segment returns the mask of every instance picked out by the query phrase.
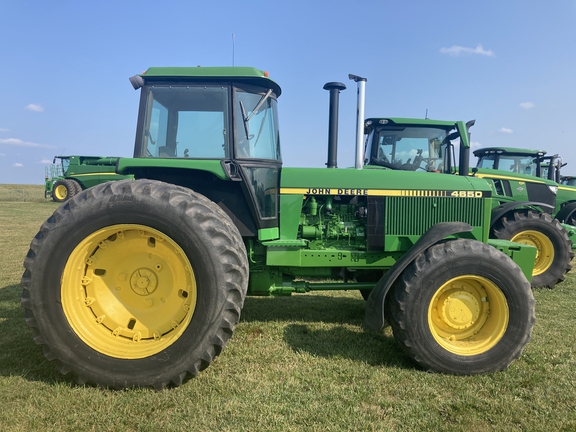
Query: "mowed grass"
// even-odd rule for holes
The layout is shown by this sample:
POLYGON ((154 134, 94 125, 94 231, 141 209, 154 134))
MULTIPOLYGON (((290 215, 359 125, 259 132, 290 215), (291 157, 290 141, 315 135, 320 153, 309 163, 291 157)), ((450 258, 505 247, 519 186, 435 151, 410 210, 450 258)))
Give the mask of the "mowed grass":
POLYGON ((490 375, 463 377, 426 373, 414 366, 397 345, 388 329, 378 334, 363 327, 364 302, 358 292, 342 292, 296 295, 286 298, 247 298, 240 323, 227 347, 210 367, 180 387, 159 392, 149 389, 110 391, 75 384, 70 377, 61 375, 43 355, 25 324, 20 303, 22 263, 30 242, 41 224, 58 205, 51 202, 0 202, 0 427, 2 431, 351 431, 422 430, 576 431, 576 276, 569 274, 567 280, 552 290, 536 289, 537 319, 532 340, 521 357, 506 371, 490 375))

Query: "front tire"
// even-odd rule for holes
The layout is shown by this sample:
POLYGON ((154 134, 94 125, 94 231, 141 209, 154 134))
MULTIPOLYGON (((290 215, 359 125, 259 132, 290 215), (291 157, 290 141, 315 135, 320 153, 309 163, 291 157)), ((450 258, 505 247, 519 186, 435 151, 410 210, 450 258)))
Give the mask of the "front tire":
POLYGON ((117 388, 153 386, 159 390, 169 385, 180 385, 184 379, 207 367, 222 350, 231 336, 239 318, 247 288, 248 268, 245 248, 239 232, 223 210, 205 197, 185 188, 150 180, 108 182, 91 188, 59 207, 42 226, 32 243, 24 264, 22 303, 27 324, 33 328, 35 342, 43 346, 44 354, 64 374, 72 371, 78 383, 93 383, 99 386, 117 388))
POLYGON ((54 183, 52 193, 52 197, 53 201, 58 202, 64 202, 71 198, 81 191, 81 187, 76 181, 67 179, 62 179, 64 180, 59 180, 54 183))
POLYGON ((527 210, 518 210, 509 215, 504 216, 494 224, 492 233, 495 238, 508 240, 537 247, 537 251, 531 284, 534 287, 544 286, 551 288, 565 279, 565 275, 571 268, 571 260, 574 256, 572 249, 572 243, 569 239, 566 231, 557 220, 547 214, 526 209, 527 210))
POLYGON ((411 263, 396 282, 386 299, 386 319, 391 324, 395 338, 414 361, 427 370, 434 372, 468 375, 489 373, 506 369, 513 360, 519 357, 523 349, 530 339, 535 319, 535 301, 529 284, 519 267, 508 257, 491 246, 473 240, 459 239, 432 246, 411 263))

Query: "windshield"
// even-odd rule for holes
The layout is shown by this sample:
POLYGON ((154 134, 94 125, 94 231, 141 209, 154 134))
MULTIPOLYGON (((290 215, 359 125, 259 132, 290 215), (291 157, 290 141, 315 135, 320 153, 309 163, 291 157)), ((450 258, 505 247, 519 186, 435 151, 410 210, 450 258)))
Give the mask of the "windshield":
POLYGON ((223 159, 229 157, 228 150, 228 88, 220 86, 155 86, 147 89, 147 107, 144 128, 142 148, 142 157, 153 157, 168 158, 179 157, 223 159))
POLYGON ((265 93, 254 93, 245 91, 242 89, 236 89, 236 102, 237 106, 236 113, 235 131, 236 135, 236 153, 238 158, 264 159, 281 161, 279 134, 277 120, 277 103, 271 92, 265 93))
POLYGON ((396 169, 409 170, 442 171, 441 145, 447 135, 447 130, 435 128, 409 127, 402 128, 392 127, 376 130, 373 136, 370 163, 396 169))
POLYGON ((70 159, 68 158, 62 158, 61 161, 62 173, 58 175, 67 175, 69 166, 70 164, 70 159))
POLYGON ((561 180, 561 184, 566 185, 572 186, 576 186, 576 177, 566 177, 561 180))
POLYGON ((495 169, 530 175, 536 175, 536 164, 532 156, 491 154, 489 155, 481 156, 478 161, 477 167, 480 168, 495 169))

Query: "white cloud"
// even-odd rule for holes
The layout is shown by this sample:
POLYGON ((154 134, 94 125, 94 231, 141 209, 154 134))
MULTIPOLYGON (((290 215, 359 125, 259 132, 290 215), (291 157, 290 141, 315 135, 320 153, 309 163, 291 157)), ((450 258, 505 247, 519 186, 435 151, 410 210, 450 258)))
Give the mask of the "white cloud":
POLYGON ((481 143, 480 142, 472 141, 471 140, 470 145, 471 149, 478 149, 483 147, 481 143))
POLYGON ((52 162, 52 160, 48 159, 43 159, 38 162, 40 164, 51 164, 52 162))
POLYGON ((41 148, 50 149, 55 148, 54 146, 23 141, 19 139, 11 138, 7 138, 9 139, 0 139, 0 144, 8 145, 13 146, 19 147, 36 148, 41 148))
POLYGON ((488 56, 493 56, 496 54, 491 50, 485 50, 482 45, 479 44, 474 48, 465 47, 454 45, 448 48, 441 48, 440 51, 442 54, 446 54, 452 56, 459 56, 462 54, 478 54, 488 56))
POLYGON ((531 102, 524 102, 519 104, 521 108, 526 110, 531 109, 535 107, 535 104, 531 102))
POLYGON ((509 128, 503 127, 501 127, 498 131, 502 133, 511 134, 513 133, 513 130, 509 128))
POLYGON ((44 110, 44 108, 39 104, 30 104, 25 107, 26 110, 37 112, 43 112, 44 110))
POLYGON ((0 153, 0 157, 3 157, 7 155, 3 153, 0 153))
POLYGON ((10 129, 4 128, 0 128, 0 132, 8 132, 9 130, 10 129))
POLYGON ((25 166, 21 163, 15 163, 14 162, 13 167, 15 167, 19 168, 25 166))

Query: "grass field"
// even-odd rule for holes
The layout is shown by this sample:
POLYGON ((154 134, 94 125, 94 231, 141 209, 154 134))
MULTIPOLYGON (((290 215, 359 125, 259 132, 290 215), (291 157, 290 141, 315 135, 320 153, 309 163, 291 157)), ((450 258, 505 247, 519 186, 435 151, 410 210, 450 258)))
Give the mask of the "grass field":
POLYGON ((59 374, 34 343, 24 321, 20 303, 22 263, 30 242, 41 224, 58 205, 51 202, 8 202, 0 200, 0 430, 5 431, 365 431, 406 430, 539 431, 576 431, 576 275, 569 274, 567 280, 552 290, 536 289, 537 319, 532 340, 522 355, 507 371, 485 376, 459 377, 426 373, 415 367, 401 351, 388 329, 379 334, 363 328, 364 301, 356 291, 299 295, 288 298, 247 298, 240 323, 228 346, 208 369, 178 388, 157 392, 149 389, 112 391, 75 385, 71 378, 59 374))

